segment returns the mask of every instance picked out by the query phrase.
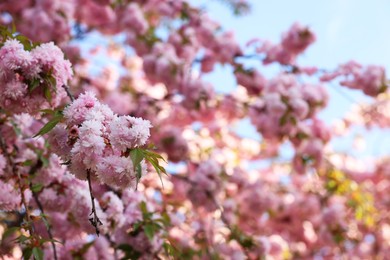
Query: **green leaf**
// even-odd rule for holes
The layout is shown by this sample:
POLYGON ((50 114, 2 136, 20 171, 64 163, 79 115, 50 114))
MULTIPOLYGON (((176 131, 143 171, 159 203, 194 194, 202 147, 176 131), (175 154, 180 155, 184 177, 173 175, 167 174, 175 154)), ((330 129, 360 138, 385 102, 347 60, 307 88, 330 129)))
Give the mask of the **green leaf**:
POLYGON ((14 19, 12 22, 12 28, 11 33, 14 34, 16 33, 16 27, 14 19))
POLYGON ((136 167, 136 188, 135 188, 137 191, 138 184, 142 176, 142 167, 139 163, 136 167))
POLYGON ((149 240, 150 241, 152 241, 155 233, 155 229, 153 225, 149 224, 148 224, 144 226, 144 230, 145 234, 149 240))
POLYGON ((48 76, 47 80, 51 87, 55 90, 56 90, 57 82, 54 76, 53 75, 49 75, 51 76, 48 76))
POLYGON ((20 229, 20 227, 9 227, 11 228, 7 228, 3 234, 2 236, 2 240, 6 239, 9 236, 17 231, 21 230, 20 229))
POLYGON ((166 242, 163 245, 164 250, 167 255, 173 255, 175 251, 174 247, 170 244, 166 242))
POLYGON ((130 150, 130 156, 132 160, 134 166, 134 170, 136 169, 137 165, 139 165, 141 162, 145 157, 143 152, 142 149, 138 148, 137 148, 130 150))
POLYGON ((166 161, 161 155, 150 150, 144 150, 145 159, 153 166, 159 176, 163 189, 164 187, 164 186, 162 178, 161 173, 163 173, 167 175, 167 173, 164 167, 163 167, 159 164, 159 160, 163 160, 165 163, 166 161))
POLYGON ((161 141, 163 144, 168 146, 169 145, 173 144, 175 140, 175 137, 173 136, 168 136, 170 137, 163 138, 161 141))
POLYGON ((22 252, 23 256, 23 259, 27 259, 26 260, 30 259, 30 258, 32 254, 33 249, 28 247, 29 248, 24 248, 22 252))
POLYGON ((52 115, 56 113, 56 111, 51 109, 41 109, 43 110, 38 110, 41 112, 45 114, 47 114, 52 115))
POLYGON ((94 241, 91 241, 91 242, 84 244, 80 250, 79 249, 77 253, 81 255, 84 255, 88 250, 94 243, 94 241))
POLYGON ((17 136, 20 136, 22 132, 20 128, 19 127, 15 122, 12 121, 10 122, 13 128, 13 129, 17 136))
POLYGON ((149 158, 150 157, 163 160, 165 162, 167 162, 161 155, 157 153, 150 150, 144 150, 145 156, 146 154, 149 158))
POLYGON ((133 227, 134 231, 138 231, 138 229, 142 226, 142 222, 140 221, 136 223, 135 223, 133 227))
POLYGON ((25 50, 30 51, 32 49, 32 45, 30 40, 25 36, 21 35, 18 35, 14 37, 16 39, 23 45, 25 50))
POLYGON ((342 233, 340 232, 335 232, 337 233, 333 234, 333 238, 334 242, 337 242, 335 243, 340 244, 343 240, 344 242, 344 237, 342 233))
POLYGON ((40 192, 43 188, 43 184, 39 183, 36 183, 32 185, 31 188, 32 192, 35 193, 40 192))
POLYGON ((49 159, 44 156, 40 155, 42 156, 39 156, 39 158, 41 161, 43 165, 43 167, 47 167, 48 166, 50 162, 49 163, 49 159))
POLYGON ((171 223, 171 219, 169 215, 165 212, 164 212, 160 215, 162 216, 161 220, 165 227, 166 225, 166 227, 169 226, 171 223))
POLYGON ((41 213, 40 216, 42 217, 42 221, 43 221, 47 230, 51 229, 50 228, 50 224, 47 219, 46 217, 47 216, 41 213))
POLYGON ((20 243, 24 243, 24 242, 29 240, 31 237, 23 236, 25 235, 21 235, 15 240, 18 241, 20 243))
POLYGON ((166 173, 165 169, 159 165, 158 161, 154 159, 150 158, 147 158, 147 159, 152 165, 156 171, 159 176, 163 189, 164 188, 163 179, 162 181, 161 171, 165 173, 166 173))
POLYGON ((33 160, 27 160, 23 162, 22 165, 23 166, 29 166, 33 165, 33 160))
POLYGON ((36 135, 34 135, 34 137, 41 136, 49 132, 50 131, 62 120, 63 116, 64 115, 58 115, 56 116, 42 127, 36 135))
POLYGON ((148 213, 147 207, 145 201, 142 201, 139 206, 142 213, 144 214, 148 213))
POLYGON ((42 249, 38 247, 34 247, 32 250, 32 252, 36 260, 43 260, 43 258, 44 254, 42 249))
POLYGON ((41 81, 41 79, 37 78, 33 78, 35 79, 30 80, 27 85, 28 85, 28 87, 29 93, 30 93, 40 85, 41 81))
POLYGON ((134 171, 136 172, 137 182, 137 186, 139 181, 142 176, 142 168, 141 163, 144 159, 150 163, 154 168, 158 174, 163 187, 164 187, 161 175, 161 173, 163 173, 167 174, 167 173, 164 167, 163 167, 159 164, 159 160, 163 160, 165 162, 167 161, 159 154, 147 149, 137 148, 134 149, 130 150, 130 156, 132 160, 134 167, 134 171))
POLYGON ((280 118, 279 122, 279 126, 283 126, 287 123, 288 117, 287 113, 285 114, 280 118))
POLYGON ((119 249, 125 253, 125 256, 121 258, 123 260, 132 259, 139 259, 141 257, 141 253, 137 251, 131 246, 127 244, 122 244, 118 246, 117 249, 119 249))
POLYGON ((51 102, 52 100, 52 96, 50 87, 46 86, 44 89, 44 94, 47 101, 51 102))
POLYGON ((142 168, 141 163, 144 158, 145 157, 142 149, 136 148, 130 151, 130 156, 132 160, 135 173, 136 173, 136 189, 137 191, 138 183, 142 176, 142 168))

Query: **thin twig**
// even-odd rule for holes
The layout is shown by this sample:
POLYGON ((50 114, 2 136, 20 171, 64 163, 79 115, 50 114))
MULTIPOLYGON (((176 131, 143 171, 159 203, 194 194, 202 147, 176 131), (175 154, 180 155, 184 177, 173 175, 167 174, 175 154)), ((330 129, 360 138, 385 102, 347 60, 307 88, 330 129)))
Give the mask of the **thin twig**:
POLYGON ((48 223, 47 219, 46 219, 43 206, 40 201, 38 197, 36 192, 34 192, 32 188, 32 184, 30 182, 30 188, 32 192, 33 197, 35 201, 38 206, 38 207, 41 212, 42 218, 44 218, 46 220, 47 226, 47 232, 51 241, 50 241, 52 246, 54 255, 54 259, 56 260, 58 259, 57 254, 56 247, 54 242, 54 238, 52 234, 51 227, 50 223, 48 223))
POLYGON ((87 170, 87 178, 89 189, 92 206, 92 211, 89 216, 94 215, 90 218, 89 219, 90 223, 95 227, 95 230, 98 237, 100 233, 99 229, 99 226, 103 224, 98 217, 97 214, 95 206, 95 199, 93 195, 92 190, 91 181, 90 170, 87 170))
POLYGON ((106 239, 107 239, 114 250, 114 260, 118 260, 119 259, 116 245, 114 241, 112 240, 110 235, 109 234, 105 234, 106 239))
POLYGON ((75 100, 75 99, 68 86, 66 85, 61 86, 64 88, 68 96, 72 102, 75 100))
MULTIPOLYGON (((51 241, 50 241, 52 246, 54 255, 54 259, 56 260, 58 259, 57 254, 56 247, 54 242, 54 238, 52 234, 51 226, 48 221, 45 215, 43 206, 38 197, 37 192, 34 192, 33 186, 31 182, 29 183, 29 187, 32 193, 34 199, 38 207, 41 212, 42 217, 45 221, 47 232, 51 241)), ((39 161, 29 170, 29 176, 32 176, 39 170, 43 167, 43 164, 41 160, 37 160, 39 161)))

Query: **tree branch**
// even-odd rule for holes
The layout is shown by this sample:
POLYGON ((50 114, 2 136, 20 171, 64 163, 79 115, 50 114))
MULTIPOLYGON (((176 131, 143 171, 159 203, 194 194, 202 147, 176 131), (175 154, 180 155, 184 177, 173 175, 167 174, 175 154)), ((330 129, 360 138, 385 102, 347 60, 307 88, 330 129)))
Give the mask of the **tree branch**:
POLYGON ((45 215, 43 206, 38 197, 36 192, 34 192, 32 188, 32 184, 30 182, 30 189, 32 192, 33 197, 41 213, 42 218, 44 218, 47 224, 46 226, 47 228, 47 232, 51 241, 50 240, 53 249, 54 257, 55 260, 58 260, 56 248, 56 246, 54 242, 54 238, 52 234, 51 226, 47 219, 45 215))
POLYGON ((72 102, 75 100, 75 99, 68 86, 66 85, 61 86, 64 88, 68 96, 72 102))
POLYGON ((103 224, 98 217, 97 214, 95 206, 95 199, 92 192, 91 179, 90 173, 91 174, 90 170, 87 170, 87 178, 90 195, 92 206, 92 211, 90 214, 91 218, 89 218, 90 223, 95 227, 95 230, 98 237, 100 233, 99 229, 99 226, 103 224))

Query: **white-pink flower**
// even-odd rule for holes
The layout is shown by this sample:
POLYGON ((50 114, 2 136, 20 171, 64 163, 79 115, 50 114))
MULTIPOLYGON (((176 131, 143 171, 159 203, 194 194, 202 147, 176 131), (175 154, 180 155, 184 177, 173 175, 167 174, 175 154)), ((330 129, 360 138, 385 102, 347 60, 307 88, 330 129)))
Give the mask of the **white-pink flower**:
POLYGON ((98 177, 101 182, 118 188, 135 187, 136 182, 136 178, 133 164, 131 158, 126 157, 122 157, 113 155, 114 156, 109 156, 101 159, 101 161, 97 164, 97 168, 96 173, 98 177))
POLYGON ((150 128, 152 127, 150 121, 141 118, 137 118, 129 116, 119 116, 112 121, 109 125, 109 138, 112 145, 123 151, 129 148, 132 148, 144 145, 148 139, 150 135, 150 128))

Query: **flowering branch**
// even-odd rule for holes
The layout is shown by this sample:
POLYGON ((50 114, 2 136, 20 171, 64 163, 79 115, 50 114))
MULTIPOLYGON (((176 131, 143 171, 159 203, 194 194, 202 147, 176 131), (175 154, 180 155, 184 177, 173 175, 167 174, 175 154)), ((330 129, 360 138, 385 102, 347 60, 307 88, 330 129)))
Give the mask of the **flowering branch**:
POLYGON ((52 246, 54 257, 55 260, 57 260, 58 259, 56 247, 54 240, 53 234, 51 229, 52 229, 51 225, 47 221, 43 206, 38 197, 36 191, 35 193, 32 187, 32 185, 30 182, 30 188, 32 192, 33 197, 38 207, 41 212, 42 217, 45 221, 45 225, 47 222, 46 228, 48 234, 50 239, 50 242, 52 246))
POLYGON ((98 237, 100 233, 99 229, 99 226, 103 224, 98 217, 96 212, 95 203, 95 199, 93 195, 92 190, 91 181, 90 170, 87 170, 87 178, 90 195, 92 206, 92 210, 90 214, 90 216, 93 215, 93 217, 89 218, 90 223, 95 227, 95 230, 98 237))
POLYGON ((68 86, 66 85, 61 86, 64 88, 68 96, 72 102, 75 100, 75 99, 68 86))

